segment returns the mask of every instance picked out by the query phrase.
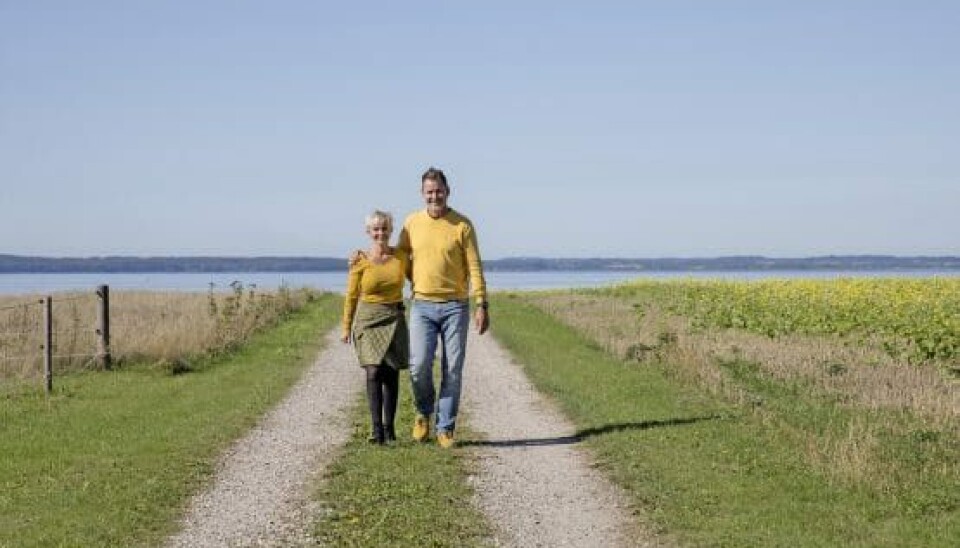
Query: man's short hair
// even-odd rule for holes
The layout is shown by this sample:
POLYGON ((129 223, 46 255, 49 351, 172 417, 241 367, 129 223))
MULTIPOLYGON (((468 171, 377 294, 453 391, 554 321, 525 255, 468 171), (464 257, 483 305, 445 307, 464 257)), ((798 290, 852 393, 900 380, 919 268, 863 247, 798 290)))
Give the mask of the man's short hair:
POLYGON ((443 171, 437 168, 430 166, 423 174, 421 180, 421 187, 426 180, 432 180, 441 183, 445 189, 449 190, 449 186, 447 180, 443 171))

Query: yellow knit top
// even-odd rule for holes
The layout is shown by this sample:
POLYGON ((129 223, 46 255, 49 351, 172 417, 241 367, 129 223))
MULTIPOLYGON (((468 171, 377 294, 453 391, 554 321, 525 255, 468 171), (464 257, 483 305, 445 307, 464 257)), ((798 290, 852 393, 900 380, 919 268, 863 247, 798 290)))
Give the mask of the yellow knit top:
POLYGON ((414 298, 433 301, 466 300, 470 291, 476 303, 486 302, 486 290, 476 233, 470 220, 451 208, 442 217, 434 219, 424 210, 411 214, 404 222, 397 247, 409 251, 412 262, 412 279, 414 298))
POLYGON ((342 331, 344 335, 349 335, 359 301, 378 304, 396 303, 403 301, 403 287, 410 263, 408 254, 404 249, 394 248, 394 254, 382 263, 375 263, 364 255, 349 269, 346 295, 344 303, 342 323, 342 331))

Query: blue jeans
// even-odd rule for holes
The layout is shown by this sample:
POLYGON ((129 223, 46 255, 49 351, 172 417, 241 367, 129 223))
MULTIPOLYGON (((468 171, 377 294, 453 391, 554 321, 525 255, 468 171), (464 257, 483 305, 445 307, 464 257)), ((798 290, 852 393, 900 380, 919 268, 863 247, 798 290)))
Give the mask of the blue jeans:
POLYGON ((436 302, 421 300, 414 300, 411 307, 409 320, 410 338, 410 365, 412 388, 417 411, 424 416, 432 415, 436 404, 436 431, 441 432, 452 432, 455 428, 461 390, 461 382, 469 325, 469 301, 456 301, 436 302), (437 400, 433 378, 433 364, 439 338, 442 351, 440 363, 441 369, 440 393, 437 400))

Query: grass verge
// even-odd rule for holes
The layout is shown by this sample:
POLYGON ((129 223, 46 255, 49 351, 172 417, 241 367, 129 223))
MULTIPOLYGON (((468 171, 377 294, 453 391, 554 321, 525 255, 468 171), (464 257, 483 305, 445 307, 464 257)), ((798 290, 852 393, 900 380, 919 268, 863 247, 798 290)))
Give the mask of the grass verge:
MULTIPOLYGON (((472 491, 465 479, 470 472, 470 463, 461 449, 441 450, 432 438, 428 444, 411 441, 409 429, 414 417, 408 372, 403 372, 400 381, 401 393, 397 416, 397 443, 383 447, 369 444, 369 416, 365 400, 359 402, 353 413, 354 434, 328 471, 315 497, 327 508, 327 517, 314 526, 314 537, 330 546, 458 546, 488 546, 490 535, 483 517, 471 502, 472 491)), ((457 433, 464 434, 464 429, 460 426, 457 433)))
MULTIPOLYGON (((609 475, 629 492, 636 504, 658 525, 685 544, 701 545, 902 546, 954 546, 960 543, 960 514, 956 502, 957 480, 892 489, 839 483, 809 458, 808 437, 797 431, 836 428, 831 422, 850 420, 850 410, 838 410, 825 403, 813 412, 808 401, 794 406, 795 392, 757 384, 749 366, 727 364, 746 386, 763 396, 753 403, 764 411, 722 400, 671 375, 667 365, 641 365, 614 358, 589 339, 512 295, 502 295, 494 298, 497 315, 493 334, 519 359, 537 388, 557 399, 609 475), (810 416, 787 418, 808 411, 810 416)), ((917 465, 907 455, 940 459, 919 443, 902 448, 905 453, 892 455, 905 467, 917 465)), ((931 451, 940 452, 945 445, 934 445, 931 451)), ((898 441, 888 446, 896 452, 898 441)))
POLYGON ((282 323, 254 336, 237 351, 195 363, 191 372, 175 376, 158 366, 130 365, 111 372, 89 372, 61 377, 51 398, 26 394, 6 394, 0 402, 0 530, 0 546, 123 546, 156 545, 172 531, 188 497, 209 480, 218 454, 285 395, 320 349, 321 335, 335 325, 342 305, 339 296, 325 295, 286 318, 282 323))

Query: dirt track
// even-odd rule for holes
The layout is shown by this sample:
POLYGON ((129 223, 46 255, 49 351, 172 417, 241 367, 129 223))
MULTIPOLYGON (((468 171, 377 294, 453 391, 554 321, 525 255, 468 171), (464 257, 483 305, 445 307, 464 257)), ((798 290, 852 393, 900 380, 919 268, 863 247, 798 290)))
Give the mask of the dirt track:
POLYGON ((579 448, 574 428, 549 401, 536 392, 521 370, 490 335, 478 336, 471 333, 464 376, 463 414, 470 427, 484 435, 485 440, 469 445, 479 458, 479 473, 473 480, 477 495, 477 503, 495 527, 497 544, 503 546, 652 546, 658 543, 635 526, 624 495, 592 467, 589 456, 579 448))
MULTIPOLYGON (((657 546, 654 537, 642 533, 635 525, 623 494, 592 467, 589 456, 577 446, 574 427, 546 400, 534 390, 522 372, 489 334, 482 337, 471 334, 466 363, 461 419, 484 438, 480 440, 463 439, 463 445, 455 450, 477 456, 477 474, 469 479, 476 491, 475 502, 495 529, 494 543, 499 546, 657 546)), ((318 513, 310 506, 308 488, 349 435, 348 410, 358 397, 362 386, 351 347, 338 342, 336 329, 328 335, 326 348, 287 397, 253 430, 224 453, 212 486, 194 498, 179 533, 167 540, 168 547, 292 546, 310 543, 309 530, 318 513)))
POLYGON ((183 522, 183 530, 168 540, 169 547, 290 546, 307 542, 313 512, 309 504, 308 488, 312 479, 322 470, 333 454, 349 437, 349 427, 346 418, 348 408, 355 403, 362 386, 351 347, 341 343, 337 337, 339 330, 335 330, 327 336, 326 348, 289 394, 254 430, 237 442, 222 456, 214 482, 208 490, 195 497, 183 522))

